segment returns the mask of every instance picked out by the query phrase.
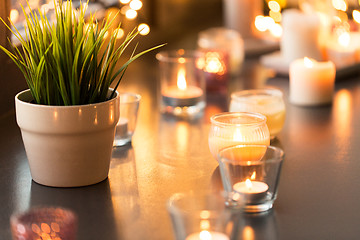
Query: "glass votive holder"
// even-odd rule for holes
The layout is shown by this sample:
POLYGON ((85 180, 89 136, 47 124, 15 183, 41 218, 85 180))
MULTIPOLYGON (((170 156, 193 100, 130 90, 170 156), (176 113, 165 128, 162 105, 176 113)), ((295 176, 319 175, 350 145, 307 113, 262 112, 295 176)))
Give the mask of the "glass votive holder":
POLYGON ((16 213, 11 216, 10 221, 13 240, 35 240, 39 239, 58 240, 75 240, 77 231, 77 216, 70 210, 65 209, 57 207, 40 207, 38 208, 33 208, 25 212, 21 213, 16 213))
MULTIPOLYGON (((167 203, 167 208, 170 215, 175 237, 176 240, 203 240, 207 239, 220 240, 229 240, 231 235, 232 235, 236 224, 233 223, 233 213, 225 204, 225 198, 219 193, 205 192, 202 191, 198 192, 177 193, 172 196, 167 203)), ((236 214, 240 214, 241 212, 237 210, 236 214)))
POLYGON ((131 142, 135 130, 137 119, 139 105, 141 98, 140 94, 130 93, 120 93, 120 117, 118 122, 116 128, 115 136, 113 146, 117 147, 118 146, 123 146, 131 142))
POLYGON ((285 105, 283 98, 283 94, 281 90, 274 88, 264 88, 262 89, 256 89, 246 90, 235 92, 231 94, 231 98, 229 110, 231 112, 257 112, 262 114, 266 116, 267 120, 267 124, 270 134, 272 140, 274 138, 279 134, 282 129, 284 125, 286 112, 285 105))
POLYGON ((239 32, 235 30, 227 28, 221 27, 214 27, 200 32, 198 35, 198 39, 197 44, 202 51, 211 52, 215 51, 222 52, 228 57, 228 61, 229 71, 231 75, 237 75, 240 73, 245 54, 244 51, 244 42, 239 32))
POLYGON ((221 149, 231 146, 240 145, 238 144, 249 145, 257 144, 262 145, 270 145, 270 137, 269 130, 266 124, 266 117, 260 113, 244 112, 226 112, 224 113, 216 114, 210 118, 211 124, 209 135, 209 148, 211 152, 215 159, 218 159, 218 154, 221 149))
POLYGON ((204 59, 202 53, 198 51, 186 50, 181 49, 179 50, 159 52, 156 56, 159 62, 160 70, 161 105, 161 111, 164 113, 168 113, 176 116, 185 117, 192 117, 197 115, 202 112, 206 104, 205 99, 205 85, 204 74, 202 68, 204 59))
POLYGON ((284 158, 284 152, 279 148, 273 146, 255 145, 238 145, 223 149, 219 153, 219 157, 220 161, 219 165, 223 186, 227 194, 227 200, 226 202, 228 206, 237 207, 238 204, 243 204, 244 200, 245 202, 244 212, 255 213, 263 212, 271 209, 276 198, 282 163, 284 158))

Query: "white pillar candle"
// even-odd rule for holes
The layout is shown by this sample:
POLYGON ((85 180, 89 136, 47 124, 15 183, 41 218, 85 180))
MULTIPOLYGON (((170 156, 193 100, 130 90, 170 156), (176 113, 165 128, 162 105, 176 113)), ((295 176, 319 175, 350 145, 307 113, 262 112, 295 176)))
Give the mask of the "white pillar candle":
POLYGON ((250 38, 255 36, 255 16, 263 14, 263 2, 260 0, 223 0, 224 5, 223 10, 224 8, 224 15, 225 27, 236 30, 240 33, 243 38, 250 38))
POLYGON ((289 74, 290 80, 290 102, 298 105, 302 105, 306 106, 326 104, 331 102, 333 95, 335 78, 336 72, 334 63, 330 61, 324 62, 318 62, 313 59, 305 57, 305 58, 296 60, 290 64, 289 74))
POLYGON ((263 182, 257 181, 251 181, 249 178, 245 181, 236 183, 233 186, 234 191, 240 193, 244 198, 247 203, 256 203, 266 198, 266 194, 269 188, 267 184, 263 182))
POLYGON ((187 236, 185 240, 229 240, 229 238, 226 234, 219 232, 203 230, 203 231, 191 234, 188 236, 187 236))
POLYGON ((283 33, 280 45, 281 51, 282 56, 285 63, 289 64, 296 59, 305 57, 306 56, 313 58, 317 60, 323 60, 322 48, 320 45, 320 26, 321 26, 319 17, 315 14, 310 14, 304 13, 298 10, 292 9, 284 11, 283 16, 282 24, 283 28, 283 33))

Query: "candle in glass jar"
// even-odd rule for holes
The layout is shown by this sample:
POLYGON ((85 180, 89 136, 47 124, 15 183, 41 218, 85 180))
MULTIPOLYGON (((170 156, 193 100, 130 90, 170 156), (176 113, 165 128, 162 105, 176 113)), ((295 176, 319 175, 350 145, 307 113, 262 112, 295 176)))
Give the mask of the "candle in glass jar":
POLYGON ((220 232, 210 231, 203 230, 203 231, 191 234, 188 236, 187 236, 185 240, 229 240, 229 237, 225 234, 220 232))
POLYGON ((318 105, 330 103, 332 100, 334 89, 336 71, 334 63, 330 61, 322 62, 317 62, 316 60, 305 57, 304 59, 298 59, 291 63, 289 71, 290 85, 290 101, 295 104, 300 105, 318 105))
POLYGON ((245 200, 250 203, 255 203, 265 198, 267 192, 269 188, 267 184, 263 182, 257 181, 251 181, 250 179, 246 179, 246 181, 239 182, 233 185, 233 189, 237 192, 244 196, 245 200))
POLYGON ((195 105, 200 101, 203 94, 203 90, 199 87, 195 86, 188 86, 185 76, 185 70, 182 68, 180 68, 177 75, 177 85, 170 86, 166 88, 162 91, 163 100, 167 105, 172 106, 191 106, 195 105))

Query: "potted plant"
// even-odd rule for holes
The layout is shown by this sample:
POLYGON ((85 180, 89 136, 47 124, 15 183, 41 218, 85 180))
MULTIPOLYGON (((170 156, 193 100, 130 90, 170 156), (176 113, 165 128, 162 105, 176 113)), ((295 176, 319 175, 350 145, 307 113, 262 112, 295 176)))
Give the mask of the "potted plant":
POLYGON ((10 51, 1 45, 0 48, 9 56, 22 72, 27 82, 29 89, 18 93, 15 98, 16 116, 17 122, 20 128, 33 180, 43 185, 59 187, 70 187, 91 185, 99 182, 107 178, 111 156, 115 129, 119 116, 119 98, 116 90, 129 64, 142 55, 160 46, 155 47, 135 54, 135 49, 130 56, 121 67, 115 67, 125 50, 137 35, 136 31, 130 32, 122 43, 117 44, 116 32, 107 36, 112 20, 105 20, 100 23, 91 15, 87 25, 85 13, 87 5, 81 5, 78 11, 73 10, 71 1, 65 2, 59 1, 55 6, 55 22, 51 22, 44 13, 36 14, 32 12, 28 13, 23 9, 26 20, 25 37, 23 37, 10 21, 15 30, 11 30, 10 26, 6 25, 22 44, 19 50, 12 42, 10 51))

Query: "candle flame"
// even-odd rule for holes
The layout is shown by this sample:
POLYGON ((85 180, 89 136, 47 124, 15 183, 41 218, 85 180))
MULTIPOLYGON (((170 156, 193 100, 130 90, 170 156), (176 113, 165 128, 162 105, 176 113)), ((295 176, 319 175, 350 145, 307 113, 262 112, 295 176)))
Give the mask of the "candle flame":
POLYGON ((314 64, 313 60, 307 57, 304 57, 304 63, 305 67, 310 68, 311 68, 315 65, 314 64))
POLYGON ((248 189, 251 189, 252 187, 252 183, 250 179, 246 179, 245 184, 248 189))
POLYGON ((358 23, 360 23, 360 11, 356 10, 353 10, 352 15, 354 20, 358 23))
POLYGON ((256 176, 256 172, 254 171, 251 176, 250 178, 251 180, 255 180, 256 176))
POLYGON ((181 68, 180 68, 177 75, 177 85, 180 90, 185 90, 187 87, 187 85, 185 77, 185 69, 181 68))
POLYGON ((347 32, 343 32, 343 33, 339 35, 338 40, 338 42, 341 46, 346 47, 349 45, 350 41, 350 34, 347 32))
POLYGON ((200 232, 199 235, 200 240, 211 240, 212 238, 211 233, 208 231, 204 230, 200 232))

